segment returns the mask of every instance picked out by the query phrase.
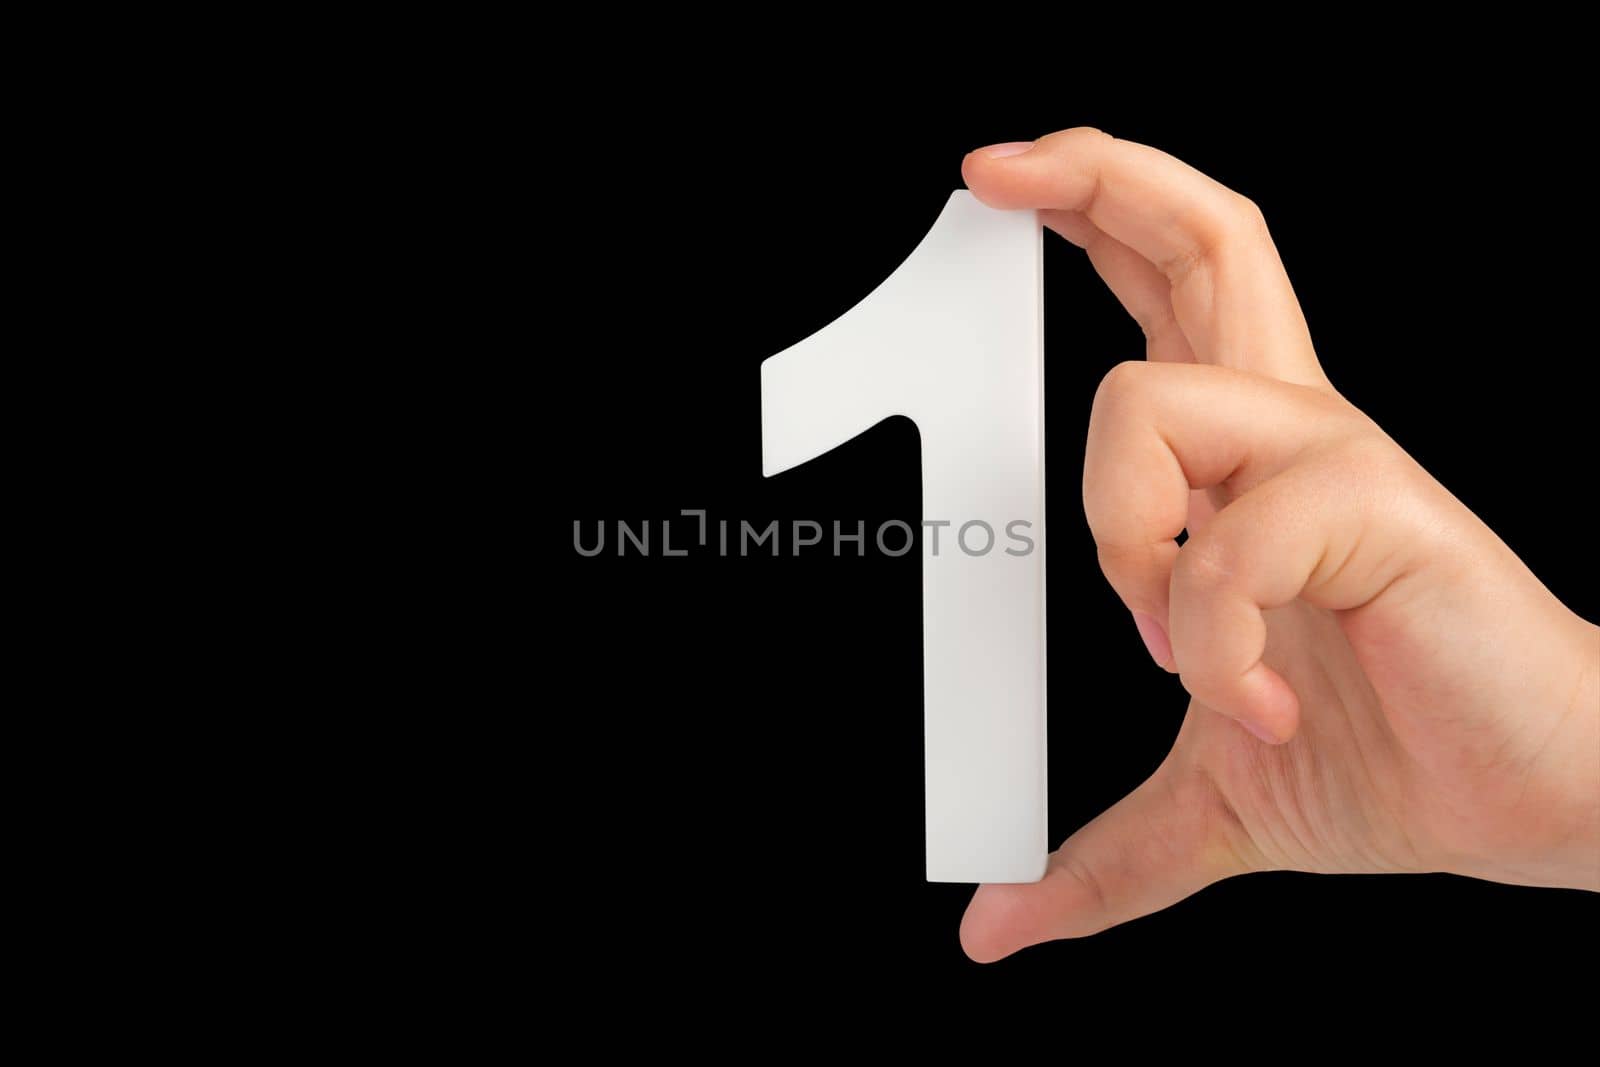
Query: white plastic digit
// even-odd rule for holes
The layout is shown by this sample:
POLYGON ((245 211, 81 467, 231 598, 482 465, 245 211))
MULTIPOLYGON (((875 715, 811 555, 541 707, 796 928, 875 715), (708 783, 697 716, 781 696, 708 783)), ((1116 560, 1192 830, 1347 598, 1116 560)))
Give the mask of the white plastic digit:
POLYGON ((923 627, 927 879, 938 882, 1026 882, 1041 879, 1046 865, 1045 620, 1041 234, 1035 212, 997 212, 958 190, 912 255, 865 299, 831 324, 761 364, 764 475, 771 477, 823 454, 888 417, 904 413, 917 424, 921 436, 924 522, 923 627))

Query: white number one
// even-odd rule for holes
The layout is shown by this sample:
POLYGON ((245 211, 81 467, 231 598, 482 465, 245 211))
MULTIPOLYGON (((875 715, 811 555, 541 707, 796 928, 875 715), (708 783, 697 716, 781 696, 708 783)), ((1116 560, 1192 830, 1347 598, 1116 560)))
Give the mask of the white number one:
POLYGON ((1045 618, 1041 231, 1034 212, 995 212, 958 190, 912 255, 865 299, 827 327, 761 364, 764 475, 770 477, 820 456, 888 417, 902 413, 916 422, 921 435, 924 532, 922 571, 927 879, 938 882, 1026 882, 1041 879, 1046 865, 1045 618))

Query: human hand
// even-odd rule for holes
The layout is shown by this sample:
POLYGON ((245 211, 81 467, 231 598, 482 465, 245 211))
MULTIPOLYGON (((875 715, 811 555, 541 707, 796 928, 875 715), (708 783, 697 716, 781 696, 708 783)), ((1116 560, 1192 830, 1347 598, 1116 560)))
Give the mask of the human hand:
POLYGON ((961 943, 975 960, 991 961, 1043 940, 1087 935, 1165 907, 1224 877, 1271 869, 1330 873, 1443 871, 1513 883, 1600 889, 1600 630, 1567 610, 1498 537, 1330 386, 1260 212, 1250 202, 1162 152, 1085 128, 970 153, 962 171, 974 195, 996 208, 1038 208, 1046 225, 1079 246, 1146 334, 1148 361, 1114 367, 1095 397, 1085 458, 1084 505, 1103 569, 1161 666, 1177 673, 1193 700, 1171 753, 1149 780, 1063 843, 1039 884, 981 886, 962 920, 961 943))

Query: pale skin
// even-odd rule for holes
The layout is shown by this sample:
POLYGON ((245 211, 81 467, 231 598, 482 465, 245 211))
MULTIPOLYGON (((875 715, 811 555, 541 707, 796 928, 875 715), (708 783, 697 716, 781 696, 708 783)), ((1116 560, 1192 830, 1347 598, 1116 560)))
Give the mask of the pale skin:
POLYGON ((1600 629, 1569 611, 1495 534, 1329 384, 1261 213, 1251 202, 1159 150, 1075 128, 1030 142, 991 146, 968 155, 962 173, 974 195, 998 209, 1039 209, 1045 225, 1079 247, 1147 336, 1147 361, 1120 364, 1105 378, 1092 407, 1083 478, 1084 506, 1103 570, 1160 667, 1177 674, 1192 701, 1172 751, 1148 781, 1065 841, 1039 884, 981 886, 963 918, 960 941, 971 958, 987 963, 1044 940, 1085 936, 1166 907, 1221 879, 1267 869, 1341 873, 1449 872, 1502 882, 1600 891, 1600 629))

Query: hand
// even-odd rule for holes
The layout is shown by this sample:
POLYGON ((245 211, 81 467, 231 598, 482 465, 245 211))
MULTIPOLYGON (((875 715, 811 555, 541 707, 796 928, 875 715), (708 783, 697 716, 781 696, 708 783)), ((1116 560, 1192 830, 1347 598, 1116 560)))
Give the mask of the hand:
POLYGON ((1148 362, 1119 364, 1105 379, 1095 400, 1086 450, 1083 499, 1102 567, 1160 665, 1178 674, 1192 701, 1171 753, 1150 779, 1062 844, 1039 884, 981 886, 967 910, 960 936, 970 957, 988 962, 1045 939, 1084 936, 1165 907, 1224 877, 1274 868, 1327 873, 1445 871, 1511 883, 1600 889, 1600 630, 1569 612, 1489 529, 1329 385, 1261 214, 1252 203, 1165 154, 1087 128, 971 153, 962 168, 972 193, 995 208, 1038 208, 1046 225, 1079 246, 1146 334, 1148 362))

